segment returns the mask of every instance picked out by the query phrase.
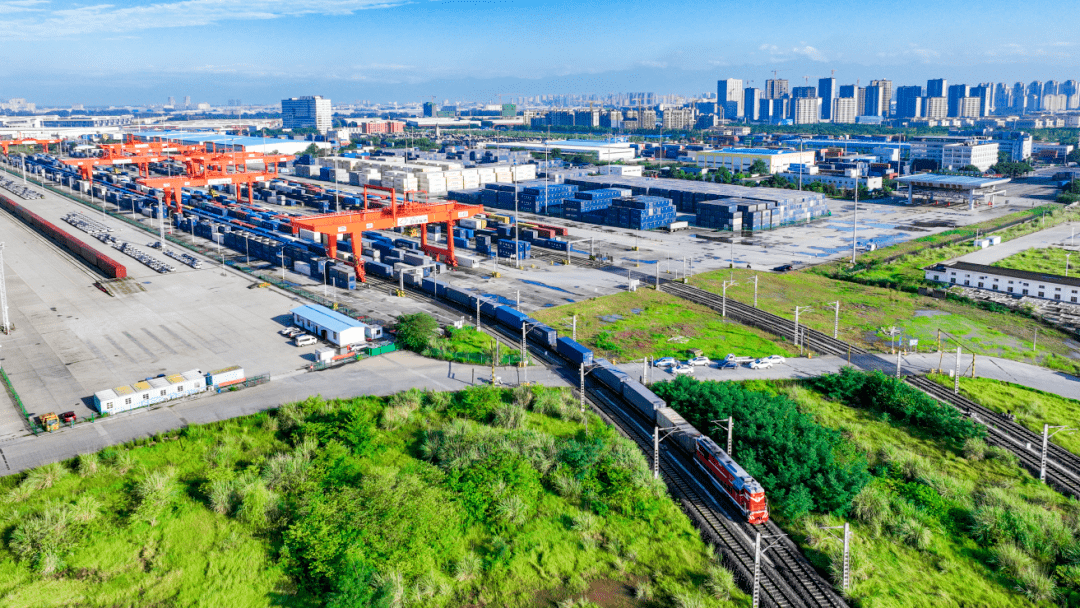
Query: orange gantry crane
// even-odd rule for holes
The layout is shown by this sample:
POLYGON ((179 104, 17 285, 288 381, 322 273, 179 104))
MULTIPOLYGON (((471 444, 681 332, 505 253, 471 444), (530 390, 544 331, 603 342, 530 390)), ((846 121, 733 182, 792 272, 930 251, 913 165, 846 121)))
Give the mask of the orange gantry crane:
POLYGON ((366 282, 362 259, 361 233, 366 230, 384 230, 397 227, 420 226, 421 249, 429 255, 452 266, 457 266, 453 240, 453 226, 456 221, 484 212, 481 205, 469 205, 451 201, 436 203, 421 203, 409 200, 407 195, 402 203, 397 202, 394 189, 367 185, 367 188, 388 191, 390 195, 390 204, 384 208, 368 209, 366 195, 364 199, 364 209, 350 212, 313 215, 292 218, 291 223, 294 234, 300 229, 306 229, 326 236, 327 256, 336 260, 338 239, 347 236, 353 247, 353 266, 358 281, 366 282), (447 244, 445 248, 428 243, 426 226, 430 223, 446 223, 447 244))
POLYGON ((49 153, 49 144, 58 144, 62 143, 63 139, 49 139, 27 138, 16 138, 18 139, 6 140, 0 140, 0 147, 2 147, 4 155, 7 155, 9 151, 9 146, 22 145, 43 145, 45 153, 49 153))
POLYGON ((168 205, 171 201, 177 212, 183 213, 181 193, 182 188, 221 185, 236 185, 236 201, 241 203, 241 185, 248 185, 248 203, 253 204, 253 190, 250 186, 257 182, 268 181, 278 177, 277 163, 293 159, 291 155, 266 155, 266 170, 257 172, 240 171, 230 173, 223 167, 218 168, 204 165, 198 170, 192 170, 194 165, 188 165, 189 174, 166 177, 140 177, 136 182, 151 188, 161 188, 164 192, 163 201, 168 205))
POLYGON ((290 161, 295 156, 284 154, 266 154, 259 152, 218 152, 213 153, 185 154, 180 160, 185 163, 189 174, 195 175, 207 170, 214 170, 225 171, 234 166, 237 172, 247 171, 247 165, 256 162, 262 162, 265 170, 269 170, 272 164, 275 168, 278 163, 290 161))
POLYGON ((138 142, 132 139, 124 143, 108 144, 99 144, 98 147, 107 155, 119 156, 124 154, 137 155, 143 155, 152 154, 159 155, 169 152, 181 154, 203 152, 205 147, 198 145, 185 145, 162 141, 138 142))
POLYGON ((143 156, 132 156, 107 154, 99 157, 74 158, 61 160, 64 164, 78 168, 84 180, 92 180, 92 171, 94 166, 135 164, 138 168, 141 176, 149 177, 149 164, 168 160, 171 158, 163 155, 143 156))

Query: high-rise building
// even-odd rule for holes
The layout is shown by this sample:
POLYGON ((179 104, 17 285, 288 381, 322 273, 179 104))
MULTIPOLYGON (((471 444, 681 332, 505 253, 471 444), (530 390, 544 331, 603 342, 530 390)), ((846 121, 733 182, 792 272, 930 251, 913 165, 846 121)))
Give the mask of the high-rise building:
POLYGON ((695 111, 691 108, 671 108, 663 110, 663 128, 667 130, 685 130, 694 128, 697 119, 695 111))
POLYGON ((891 116, 891 104, 893 85, 892 80, 873 80, 870 85, 879 87, 879 94, 881 110, 879 115, 886 117, 891 116))
POLYGON ((1066 96, 1066 108, 1071 110, 1080 108, 1080 84, 1075 80, 1070 79, 1062 83, 1059 91, 1066 96))
POLYGON ((979 99, 979 107, 978 116, 985 117, 993 113, 993 95, 994 91, 992 85, 985 83, 971 88, 970 93, 971 96, 979 99))
POLYGON ((305 96, 297 98, 282 99, 282 122, 283 128, 315 128, 321 133, 326 133, 332 126, 332 113, 331 100, 320 96, 305 96))
POLYGON ((1049 80, 1051 81, 1046 81, 1043 85, 1042 93, 1044 96, 1050 94, 1055 95, 1059 93, 1059 84, 1053 80, 1049 80))
POLYGON ((807 96, 792 99, 792 116, 794 124, 815 124, 819 122, 820 110, 820 99, 816 97, 812 97, 807 96))
POLYGON ((761 112, 760 101, 764 98, 762 89, 748 87, 744 89, 744 112, 747 120, 756 121, 761 119, 761 112))
POLYGON ((885 102, 884 97, 885 93, 883 87, 879 85, 873 84, 865 88, 864 99, 864 108, 861 116, 884 116, 883 106, 885 102))
POLYGON ((958 117, 967 118, 976 118, 980 117, 981 99, 978 97, 972 96, 968 96, 959 99, 959 112, 958 117))
POLYGON ((1012 107, 1013 103, 1011 97, 1011 89, 1004 83, 997 83, 995 87, 995 112, 1003 112, 1012 107))
POLYGON ((839 97, 833 100, 833 106, 831 114, 833 123, 854 123, 857 115, 857 106, 855 97, 839 97))
POLYGON ((718 81, 717 92, 717 103, 727 108, 728 102, 734 102, 734 107, 735 111, 734 115, 725 114, 726 118, 732 119, 744 116, 743 83, 741 79, 725 79, 718 81))
POLYGON ((784 79, 767 79, 765 89, 765 98, 770 99, 778 99, 782 98, 788 94, 788 81, 784 79))
POLYGON ((960 99, 970 96, 969 86, 965 85, 950 85, 947 90, 948 106, 948 117, 960 117, 960 99))
POLYGON ((1011 107, 1012 111, 1021 114, 1025 112, 1027 107, 1026 100, 1026 90, 1025 86, 1022 82, 1018 82, 1013 85, 1012 92, 1012 103, 1011 107))
POLYGON ((844 98, 852 98, 856 100, 856 108, 857 116, 861 116, 864 115, 865 107, 865 88, 854 85, 841 85, 839 91, 839 97, 844 98))
POLYGON ((423 117, 435 117, 437 112, 437 105, 433 102, 423 102, 423 117))
POLYGON ((811 86, 806 86, 802 87, 795 87, 791 89, 791 98, 804 98, 817 97, 817 92, 815 87, 811 86))
POLYGON ((589 109, 587 110, 581 110, 574 112, 575 118, 574 125, 589 128, 595 128, 600 127, 600 109, 589 109))
POLYGON ((173 96, 169 96, 167 105, 170 107, 175 107, 175 99, 173 96))
POLYGON ((191 106, 191 97, 189 96, 185 96, 184 99, 184 107, 186 108, 191 106))
POLYGON ((828 78, 820 78, 818 82, 818 95, 822 100, 822 113, 821 118, 827 120, 831 120, 832 116, 833 100, 837 98, 838 91, 835 78, 830 77, 828 78))
POLYGON ((922 88, 919 86, 902 86, 897 89, 897 95, 896 116, 903 118, 916 118, 922 115, 922 106, 921 102, 922 94, 922 88))
POLYGON ((945 97, 947 88, 947 79, 933 79, 927 81, 926 97, 945 97))
POLYGON ((924 108, 924 115, 927 119, 934 120, 940 120, 946 118, 948 114, 948 101, 946 97, 926 97, 923 102, 924 108))

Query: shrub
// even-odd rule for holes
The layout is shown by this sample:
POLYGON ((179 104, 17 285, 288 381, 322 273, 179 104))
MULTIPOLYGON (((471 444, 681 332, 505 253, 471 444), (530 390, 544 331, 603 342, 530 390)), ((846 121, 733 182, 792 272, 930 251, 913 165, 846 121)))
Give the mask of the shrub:
POLYGON ((482 563, 481 558, 471 551, 467 551, 455 562, 453 570, 455 580, 459 582, 467 582, 473 580, 481 573, 482 563))
POLYGON ((735 436, 733 457, 765 487, 772 509, 788 517, 796 517, 808 511, 843 513, 849 509, 852 499, 870 479, 865 457, 837 431, 817 424, 810 415, 799 411, 796 403, 788 397, 759 392, 733 382, 699 381, 684 376, 672 381, 653 384, 653 391, 698 429, 708 433, 713 426, 710 421, 735 416, 740 430, 735 436))
POLYGON ((410 351, 421 352, 429 347, 438 327, 438 321, 428 313, 416 313, 399 316, 395 326, 398 342, 410 351))
POLYGON ((516 402, 508 404, 501 404, 495 408, 492 424, 499 427, 510 429, 514 429, 518 428, 523 424, 525 417, 525 409, 516 402))
POLYGON ((736 587, 733 574, 729 570, 716 566, 709 568, 704 586, 706 591, 715 598, 723 600, 728 600, 732 597, 732 593, 736 587))
POLYGON ((974 438, 969 438, 964 442, 962 451, 964 458, 973 461, 979 461, 985 458, 987 450, 987 446, 984 440, 974 438))
POLYGON ((99 467, 99 457, 97 453, 79 454, 78 463, 78 467, 80 476, 85 477, 91 476, 97 472, 99 467))
POLYGON ((50 488, 62 478, 68 471, 60 462, 54 462, 30 471, 22 483, 35 490, 44 490, 50 488))
POLYGON ((46 508, 43 512, 31 515, 21 521, 10 534, 9 547, 18 559, 30 562, 32 568, 43 574, 50 574, 60 567, 60 557, 73 543, 73 537, 68 530, 71 521, 69 510, 57 504, 46 508))
POLYGON ((175 471, 171 468, 148 472, 143 479, 136 483, 135 491, 139 501, 137 510, 140 516, 148 519, 152 522, 156 520, 156 516, 164 509, 170 505, 176 496, 177 490, 175 479, 175 471))

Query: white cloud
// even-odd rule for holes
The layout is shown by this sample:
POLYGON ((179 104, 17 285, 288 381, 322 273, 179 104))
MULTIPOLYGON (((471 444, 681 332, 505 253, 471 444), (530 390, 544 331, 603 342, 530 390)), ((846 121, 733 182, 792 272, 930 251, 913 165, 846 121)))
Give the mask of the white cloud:
POLYGON ((56 38, 120 30, 128 31, 177 27, 206 26, 224 21, 263 20, 310 15, 348 15, 362 10, 386 8, 403 4, 408 0, 307 0, 300 2, 289 0, 185 0, 127 7, 105 4, 47 10, 43 0, 12 0, 0 3, 0 14, 15 14, 5 22, 4 34, 0 34, 0 40, 56 38))
POLYGON ((798 55, 804 56, 813 61, 820 62, 827 61, 827 58, 823 52, 812 46, 806 45, 805 46, 793 48, 792 52, 798 55))
POLYGON ((664 61, 647 60, 643 60, 638 63, 643 67, 658 68, 668 68, 668 63, 664 61))

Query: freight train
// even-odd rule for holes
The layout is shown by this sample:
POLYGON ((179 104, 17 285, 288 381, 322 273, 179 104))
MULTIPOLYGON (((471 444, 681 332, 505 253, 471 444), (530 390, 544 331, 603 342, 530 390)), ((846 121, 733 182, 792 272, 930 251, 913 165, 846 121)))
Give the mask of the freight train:
POLYGON ((0 206, 15 215, 38 231, 60 244, 72 253, 110 278, 125 278, 127 274, 126 267, 107 256, 99 252, 91 246, 63 230, 19 204, 4 196, 0 195, 0 206))
POLYGON ((591 350, 567 337, 558 337, 556 330, 526 315, 512 306, 501 304, 496 299, 450 286, 443 282, 428 278, 420 279, 405 274, 406 283, 439 299, 448 300, 469 311, 474 311, 519 335, 524 325, 528 341, 548 351, 553 351, 566 361, 576 366, 590 366, 592 377, 659 427, 672 430, 671 436, 679 447, 696 461, 714 485, 717 490, 728 496, 750 524, 764 524, 769 520, 768 504, 764 488, 716 443, 696 429, 645 386, 606 360, 595 358, 591 350))

